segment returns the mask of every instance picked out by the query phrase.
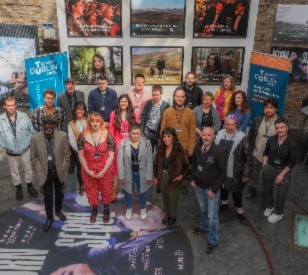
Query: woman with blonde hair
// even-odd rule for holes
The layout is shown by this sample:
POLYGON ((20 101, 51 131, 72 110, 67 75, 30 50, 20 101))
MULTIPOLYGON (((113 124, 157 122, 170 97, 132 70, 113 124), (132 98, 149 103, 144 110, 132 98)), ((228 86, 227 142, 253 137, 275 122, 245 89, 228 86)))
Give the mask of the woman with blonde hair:
POLYGON ((97 207, 99 203, 99 192, 101 193, 102 199, 104 205, 103 220, 104 223, 108 223, 110 214, 109 205, 112 200, 113 176, 113 162, 115 147, 115 142, 113 137, 104 126, 104 121, 102 117, 98 112, 95 112, 91 114, 90 113, 84 133, 80 135, 77 142, 79 159, 82 167, 82 177, 86 194, 88 198, 89 203, 92 207, 90 222, 95 223, 98 212, 97 207))

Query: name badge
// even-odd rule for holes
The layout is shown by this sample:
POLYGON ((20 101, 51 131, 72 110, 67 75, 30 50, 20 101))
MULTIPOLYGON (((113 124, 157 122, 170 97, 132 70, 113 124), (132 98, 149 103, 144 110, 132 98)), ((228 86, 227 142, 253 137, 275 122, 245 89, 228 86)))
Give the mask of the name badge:
POLYGON ((105 106, 103 106, 99 109, 102 111, 105 111, 105 106))
POLYGON ((100 158, 101 155, 99 153, 95 153, 94 156, 95 160, 96 159, 100 158))
POLYGON ((125 134, 129 133, 125 130, 124 130, 120 133, 125 134))
POLYGON ((263 134, 263 138, 268 139, 269 137, 270 136, 264 135, 263 134))
POLYGON ((52 156, 48 155, 48 161, 52 161, 53 157, 52 159, 52 156))
POLYGON ((157 120, 153 119, 152 118, 152 123, 155 124, 157 120))
POLYGON ((275 159, 277 160, 274 160, 273 164, 274 162, 274 164, 279 166, 280 164, 281 166, 281 160, 279 159, 275 159))
POLYGON ((183 131, 181 127, 179 125, 176 130, 178 132, 182 132, 183 131))
POLYGON ((139 109, 139 106, 133 106, 135 107, 132 109, 136 110, 134 109, 139 109))
POLYGON ((188 102, 187 105, 187 107, 192 107, 192 102, 188 102))
POLYGON ((201 165, 198 165, 197 169, 198 169, 201 173, 203 169, 201 165))

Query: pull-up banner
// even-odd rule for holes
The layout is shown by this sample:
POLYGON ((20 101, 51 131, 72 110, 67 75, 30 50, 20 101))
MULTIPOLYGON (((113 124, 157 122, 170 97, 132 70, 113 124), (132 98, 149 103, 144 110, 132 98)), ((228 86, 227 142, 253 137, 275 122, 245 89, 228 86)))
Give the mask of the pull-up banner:
POLYGON ((275 98, 278 102, 278 111, 281 115, 283 112, 284 106, 289 75, 291 68, 291 61, 287 58, 283 58, 267 54, 252 52, 251 57, 250 64, 250 68, 248 88, 248 96, 252 112, 251 121, 257 116, 263 114, 263 103, 265 99, 270 98, 275 98))
MULTIPOLYGON (((68 63, 67 52, 62 52, 64 53, 59 53, 41 56, 33 58, 27 59, 25 60, 27 79, 28 77, 28 84, 30 103, 30 109, 32 110, 35 108, 44 104, 44 91, 49 88, 53 89, 57 95, 65 91, 65 86, 64 82, 68 77, 68 63)), ((55 99, 55 106, 57 102, 55 99)))

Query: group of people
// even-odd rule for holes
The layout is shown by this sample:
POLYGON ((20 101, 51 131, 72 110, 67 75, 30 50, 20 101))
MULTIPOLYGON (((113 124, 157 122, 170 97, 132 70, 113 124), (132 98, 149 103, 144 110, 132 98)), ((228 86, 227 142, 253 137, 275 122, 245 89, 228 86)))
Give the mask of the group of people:
POLYGON ((198 235, 209 231, 207 253, 214 253, 219 240, 219 229, 218 212, 228 208, 228 198, 231 193, 239 221, 244 225, 249 224, 243 212, 242 193, 246 182, 250 178, 250 185, 246 197, 251 198, 255 196, 260 171, 263 166, 263 187, 266 206, 264 214, 272 224, 282 219, 284 206, 290 184, 291 171, 296 161, 296 145, 288 134, 288 122, 277 113, 277 101, 271 98, 264 100, 264 114, 254 119, 246 137, 251 113, 246 93, 236 89, 231 76, 226 76, 216 93, 204 92, 195 83, 195 75, 189 71, 185 77, 183 84, 175 89, 173 96, 173 107, 162 99, 163 91, 161 85, 153 85, 151 94, 144 89, 145 77, 141 74, 136 75, 133 89, 118 97, 116 92, 108 87, 108 79, 103 76, 98 78, 98 86, 89 93, 87 107, 83 92, 76 90, 75 79, 69 78, 66 82, 66 91, 58 95, 58 106, 53 105, 56 95, 50 88, 44 91, 44 104, 31 112, 31 121, 26 114, 16 110, 16 99, 8 96, 4 102, 5 113, 0 116, 0 144, 6 151, 13 182, 17 189, 16 196, 17 200, 21 200, 23 196, 18 167, 20 161, 25 169, 29 194, 34 197, 38 195, 32 183, 32 171, 30 161, 38 176, 41 192, 43 192, 47 218, 43 231, 48 231, 53 221, 53 184, 55 192, 55 212, 61 221, 67 220, 62 211, 63 185, 67 173, 73 173, 76 164, 80 196, 85 193, 92 208, 89 222, 94 223, 97 218, 100 192, 103 202, 103 222, 108 224, 110 215, 110 203, 116 201, 118 189, 123 189, 126 208, 125 219, 130 220, 133 215, 132 200, 135 188, 138 192, 140 204, 140 219, 147 219, 147 191, 154 185, 157 192, 161 192, 165 214, 162 224, 173 226, 177 218, 178 203, 181 191, 186 192, 185 178, 190 179, 190 185, 194 187, 201 210, 200 224, 193 232, 198 235), (277 197, 275 202, 273 196, 273 183, 277 184, 277 197))

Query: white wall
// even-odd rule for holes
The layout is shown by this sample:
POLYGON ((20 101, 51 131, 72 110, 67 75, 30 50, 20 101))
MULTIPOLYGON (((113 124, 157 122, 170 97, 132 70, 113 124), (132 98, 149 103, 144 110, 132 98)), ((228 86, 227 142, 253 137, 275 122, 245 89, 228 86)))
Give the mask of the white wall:
MULTIPOLYGON (((130 0, 122 0, 122 18, 123 38, 77 38, 67 37, 67 32, 65 11, 64 0, 56 0, 59 25, 59 31, 61 51, 68 51, 68 46, 79 45, 95 46, 99 45, 104 46, 123 46, 123 85, 114 85, 110 87, 120 94, 127 92, 131 87, 130 49, 130 46, 184 46, 184 53, 183 76, 187 72, 191 70, 191 61, 192 47, 245 47, 245 51, 243 71, 242 84, 236 88, 247 91, 248 84, 249 64, 251 52, 253 48, 259 0, 251 0, 247 38, 203 38, 193 39, 194 0, 186 0, 185 38, 130 38, 130 0)), ((163 86, 164 94, 163 98, 170 102, 173 92, 177 85, 173 86, 163 86)), ((88 92, 96 87, 92 85, 79 85, 77 89, 84 91, 87 98, 88 92)), ((201 85, 202 91, 210 90, 213 94, 219 86, 217 85, 201 85)), ((151 86, 148 86, 149 91, 151 86)))

